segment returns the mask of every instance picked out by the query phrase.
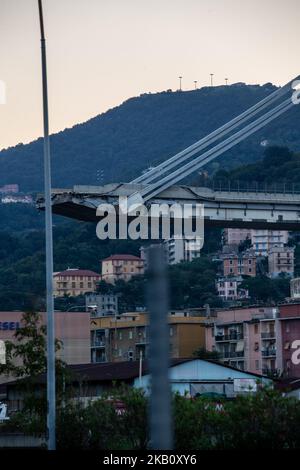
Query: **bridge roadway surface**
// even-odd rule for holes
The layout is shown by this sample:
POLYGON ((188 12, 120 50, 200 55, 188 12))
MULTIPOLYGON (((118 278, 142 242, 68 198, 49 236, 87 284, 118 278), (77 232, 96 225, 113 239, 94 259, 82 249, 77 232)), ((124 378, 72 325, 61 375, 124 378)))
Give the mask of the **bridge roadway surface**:
MULTIPOLYGON (((181 185, 171 187, 152 199, 149 203, 166 203, 170 205, 175 203, 184 204, 193 204, 200 203, 204 204, 205 226, 240 228, 283 230, 295 231, 300 229, 300 193, 285 192, 275 193, 259 191, 223 191, 200 187, 194 187, 181 185)), ((108 203, 118 206, 118 200, 120 196, 127 196, 145 187, 145 185, 129 183, 113 183, 102 186, 75 186, 71 189, 52 189, 52 205, 53 213, 79 220, 93 222, 100 221, 96 215, 96 210, 99 204, 108 203)), ((38 195, 37 202, 37 208, 44 210, 44 202, 43 195, 38 195)))

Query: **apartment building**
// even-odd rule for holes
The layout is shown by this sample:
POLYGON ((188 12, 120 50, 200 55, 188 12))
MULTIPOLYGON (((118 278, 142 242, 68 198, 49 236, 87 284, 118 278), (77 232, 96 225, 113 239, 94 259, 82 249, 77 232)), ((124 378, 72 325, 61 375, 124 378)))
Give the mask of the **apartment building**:
POLYGON ((223 254, 221 257, 223 264, 223 276, 250 276, 255 277, 256 273, 256 256, 254 250, 247 250, 242 253, 237 253, 223 254))
POLYGON ((276 354, 277 350, 278 309, 273 307, 248 307, 246 308, 235 308, 217 311, 216 316, 211 318, 207 323, 206 330, 206 348, 210 351, 217 351, 220 355, 220 360, 225 364, 255 373, 263 373, 267 375, 273 375, 279 373, 279 365, 276 354))
POLYGON ((251 239, 251 229, 241 229, 237 228, 235 229, 231 228, 227 228, 223 230, 223 240, 224 244, 229 245, 239 245, 239 244, 247 239, 251 239))
POLYGON ((216 280, 216 289, 219 297, 220 297, 225 301, 232 301, 240 299, 245 299, 249 297, 249 293, 248 290, 240 288, 240 284, 241 284, 243 280, 241 276, 235 276, 237 277, 231 276, 233 277, 221 277, 216 280))
MULTIPOLYGON (((163 242, 163 246, 165 255, 165 260, 167 264, 173 265, 179 263, 183 261, 187 262, 191 261, 200 256, 201 250, 198 242, 194 240, 190 240, 185 238, 178 238, 174 237, 166 240, 163 242)), ((146 270, 148 266, 147 251, 147 246, 142 246, 140 250, 141 252, 141 257, 144 261, 146 270)))
POLYGON ((247 238, 251 240, 251 244, 254 251, 257 256, 268 256, 269 250, 275 245, 279 246, 283 246, 287 244, 289 236, 288 231, 276 230, 272 230, 238 229, 227 228, 229 229, 224 229, 223 236, 224 244, 231 245, 238 245, 242 242, 246 240, 247 238))
POLYGON ((269 276, 273 278, 277 277, 281 274, 285 274, 291 277, 294 275, 294 247, 280 246, 275 245, 269 250, 268 259, 268 266, 269 276))
POLYGON ((119 280, 129 281, 133 276, 140 275, 144 273, 144 260, 139 257, 133 255, 123 254, 116 254, 102 260, 102 280, 103 280, 109 283, 114 283, 119 280))
MULTIPOLYGON (((113 317, 105 317, 91 318, 91 362, 116 362, 132 360, 138 360, 141 354, 144 359, 148 357, 149 340, 148 313, 128 313, 113 317)), ((173 358, 184 358, 193 356, 194 351, 205 346, 205 327, 204 323, 205 317, 194 316, 189 312, 176 311, 169 314, 168 318, 170 342, 170 356, 173 358)))
POLYGON ((114 315, 118 315, 118 295, 110 294, 92 293, 85 296, 86 306, 86 310, 90 312, 92 317, 114 315))
POLYGON ((61 297, 65 295, 74 296, 84 295, 88 292, 92 292, 96 290, 97 281, 98 283, 101 278, 99 274, 95 272, 90 270, 76 269, 70 269, 70 268, 64 271, 54 273, 53 277, 53 281, 54 297, 61 297))
POLYGON ((283 247, 288 241, 289 235, 287 231, 275 230, 251 230, 251 243, 256 255, 261 256, 268 256, 269 252, 275 245, 283 247))
POLYGON ((194 240, 190 240, 185 238, 173 238, 164 241, 164 245, 166 250, 167 256, 167 260, 168 264, 175 264, 184 261, 188 262, 200 256, 201 248, 198 242, 194 240))

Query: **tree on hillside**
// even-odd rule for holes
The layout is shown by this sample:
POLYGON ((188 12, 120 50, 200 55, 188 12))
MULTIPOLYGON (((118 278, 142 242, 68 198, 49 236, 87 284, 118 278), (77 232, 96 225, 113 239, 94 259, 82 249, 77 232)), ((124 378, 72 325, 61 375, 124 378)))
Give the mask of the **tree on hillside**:
POLYGON ((278 167, 286 163, 292 159, 293 155, 289 148, 285 147, 275 146, 269 146, 271 147, 267 147, 264 153, 264 158, 262 162, 262 166, 266 168, 268 168, 272 166, 276 166, 278 167))
POLYGON ((284 276, 280 276, 275 279, 271 279, 266 276, 259 277, 246 277, 239 287, 247 289, 252 300, 256 301, 267 302, 272 302, 274 303, 282 301, 290 295, 290 278, 284 276))

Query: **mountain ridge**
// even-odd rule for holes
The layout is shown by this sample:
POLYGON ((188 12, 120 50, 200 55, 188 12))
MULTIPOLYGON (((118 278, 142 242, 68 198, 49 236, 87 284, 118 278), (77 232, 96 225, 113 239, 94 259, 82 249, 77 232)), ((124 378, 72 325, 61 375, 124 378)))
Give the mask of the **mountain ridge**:
MULTIPOLYGON (((129 181, 151 165, 155 165, 187 147, 239 114, 274 91, 276 87, 270 83, 262 85, 248 85, 240 83, 228 86, 208 87, 190 91, 147 93, 126 100, 122 104, 92 118, 85 122, 51 135, 52 175, 52 187, 69 187, 75 184, 99 184, 108 182, 129 181)), ((295 108, 286 115, 281 117, 222 156, 209 167, 213 170, 227 168, 259 160, 262 156, 261 141, 266 140, 275 145, 287 145, 293 150, 300 150, 300 113, 295 108)), ((0 151, 0 185, 18 182, 21 191, 37 191, 43 188, 43 139, 39 138, 29 144, 22 144, 0 151)))

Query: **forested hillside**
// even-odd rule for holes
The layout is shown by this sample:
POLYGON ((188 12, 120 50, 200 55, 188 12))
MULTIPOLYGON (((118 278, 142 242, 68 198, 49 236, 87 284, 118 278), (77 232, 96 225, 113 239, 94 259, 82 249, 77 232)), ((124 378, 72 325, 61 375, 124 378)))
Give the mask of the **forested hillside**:
MULTIPOLYGON (((237 84, 231 86, 207 87, 197 90, 182 92, 163 92, 155 94, 146 94, 128 100, 119 106, 93 118, 86 122, 65 130, 51 137, 53 187, 66 187, 76 184, 95 184, 103 182, 129 181, 149 166, 156 164, 188 146, 237 115, 275 90, 271 83, 264 86, 237 84)), ((219 158, 218 162, 211 163, 213 169, 232 167, 259 159, 261 155, 261 142, 267 140, 272 144, 287 145, 293 150, 300 149, 300 108, 296 106, 291 111, 219 158)), ((21 191, 34 191, 42 189, 42 138, 29 144, 13 147, 0 152, 0 185, 11 183, 19 183, 21 191)))
POLYGON ((228 180, 232 182, 238 182, 236 181, 251 183, 266 183, 268 186, 276 184, 278 189, 282 188, 282 184, 286 184, 286 188, 292 189, 294 187, 295 190, 300 191, 300 153, 293 152, 286 147, 269 146, 265 150, 261 161, 251 164, 239 166, 229 171, 221 170, 215 173, 214 180, 228 180))
MULTIPOLYGON (((33 206, 21 204, 0 204, 0 310, 26 309, 35 306, 39 308, 44 308, 45 296, 45 239, 43 223, 43 214, 38 212, 33 206), (11 210, 11 219, 7 216, 11 210)), ((57 216, 54 220, 53 236, 54 240, 54 270, 59 271, 68 267, 75 268, 91 269, 100 273, 102 259, 114 253, 126 253, 139 255, 141 242, 128 240, 99 240, 96 235, 96 226, 92 224, 74 221, 57 216)), ((171 298, 174 307, 191 302, 193 306, 205 299, 215 299, 214 290, 214 282, 215 266, 208 260, 202 262, 203 272, 195 266, 191 272, 186 266, 179 270, 174 267, 173 283, 177 285, 182 276, 186 279, 180 288, 172 289, 177 295, 171 298), (191 296, 190 301, 182 288, 183 284, 187 286, 191 296)), ((123 302, 124 308, 134 308, 144 296, 144 290, 143 281, 133 281, 127 288, 123 285, 119 286, 120 292, 127 293, 123 302)), ((214 251, 219 248, 222 232, 218 229, 207 235, 208 242, 205 247, 205 252, 214 251)), ((70 300, 61 306, 64 308, 70 304, 70 300)))

